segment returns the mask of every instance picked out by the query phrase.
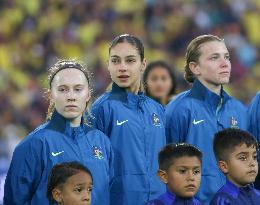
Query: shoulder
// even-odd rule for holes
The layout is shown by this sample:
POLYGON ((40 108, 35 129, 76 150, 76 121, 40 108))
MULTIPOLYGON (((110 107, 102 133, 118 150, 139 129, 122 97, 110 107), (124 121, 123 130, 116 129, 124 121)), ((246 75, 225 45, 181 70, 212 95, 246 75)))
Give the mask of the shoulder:
POLYGON ((256 97, 255 95, 250 104, 251 107, 258 107, 260 102, 260 93, 259 91, 256 95, 256 97))
POLYGON ((96 99, 92 105, 92 108, 96 108, 101 106, 107 102, 109 101, 109 97, 111 94, 111 92, 107 92, 105 93, 96 99))
POLYGON ((238 197, 237 196, 237 193, 233 190, 232 192, 230 188, 226 183, 225 185, 220 188, 214 196, 212 200, 211 201, 210 205, 231 205, 234 200, 234 198, 238 197))
POLYGON ((185 91, 179 94, 172 100, 168 103, 166 107, 166 111, 168 111, 168 112, 180 107, 184 108, 189 106, 190 102, 191 102, 192 98, 190 98, 190 90, 186 91, 185 91))
POLYGON ((144 205, 163 205, 165 204, 158 199, 154 199, 154 200, 149 201, 144 205))
POLYGON ((177 118, 178 118, 182 116, 188 117, 186 116, 190 114, 188 114, 193 108, 194 101, 193 100, 190 96, 190 91, 186 91, 182 93, 181 93, 173 100, 167 105, 165 111, 166 115, 166 119, 177 118))
POLYGON ((233 200, 233 197, 229 194, 225 192, 217 192, 213 198, 210 203, 210 205, 231 205, 233 200))
POLYGON ((30 144, 35 144, 35 146, 41 144, 43 142, 46 135, 46 132, 48 132, 48 130, 44 128, 46 128, 47 123, 41 125, 31 132, 17 145, 16 149, 22 149, 24 147, 30 146, 30 144))

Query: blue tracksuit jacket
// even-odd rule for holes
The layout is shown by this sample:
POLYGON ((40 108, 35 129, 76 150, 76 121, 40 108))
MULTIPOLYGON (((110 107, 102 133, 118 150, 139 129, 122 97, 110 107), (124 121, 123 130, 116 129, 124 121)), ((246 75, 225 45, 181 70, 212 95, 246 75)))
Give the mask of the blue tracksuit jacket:
POLYGON ((92 129, 83 123, 78 128, 72 128, 67 120, 55 111, 51 120, 48 122, 40 126, 26 137, 15 149, 12 160, 5 183, 4 198, 4 205, 49 205, 46 195, 48 176, 53 166, 58 163, 73 161, 78 161, 89 168, 93 176, 93 187, 92 204, 94 205, 109 204, 109 174, 111 170, 109 168, 112 158, 112 152, 110 143, 107 137, 103 133, 96 129, 92 129))
POLYGON ((165 192, 165 185, 159 179, 157 175, 158 165, 157 156, 159 151, 166 144, 165 135, 165 119, 163 107, 153 100, 141 94, 136 95, 127 92, 113 83, 112 91, 104 94, 93 104, 92 113, 94 117, 93 125, 104 132, 110 139, 114 152, 114 177, 111 183, 111 204, 126 205, 142 205, 149 200, 153 199, 165 192))
POLYGON ((177 196, 168 190, 167 192, 157 198, 157 199, 149 201, 146 205, 201 205, 201 203, 197 199, 193 197, 194 198, 182 198, 177 196))
POLYGON ((256 190, 252 184, 245 187, 238 187, 227 179, 227 181, 225 185, 217 192, 210 203, 210 205, 259 205, 260 203, 260 191, 256 190))
POLYGON ((242 129, 247 129, 246 120, 246 108, 237 100, 231 97, 221 88, 221 97, 217 95, 209 90, 196 79, 191 89, 178 95, 172 102, 170 102, 166 108, 166 134, 168 142, 184 142, 192 144, 199 148, 203 152, 202 173, 202 179, 200 188, 197 196, 200 201, 208 203, 210 200, 220 187, 224 185, 225 181, 225 177, 220 171, 217 165, 212 146, 215 133, 225 128, 232 127, 236 127, 242 129))
MULTIPOLYGON (((258 143, 260 143, 260 106, 260 93, 259 91, 253 99, 248 109, 248 131, 252 133, 256 138, 258 143)), ((260 176, 258 173, 258 175, 255 182, 255 187, 258 189, 260 189, 260 176)), ((258 152, 258 157, 259 169, 260 167, 260 152, 258 152)))

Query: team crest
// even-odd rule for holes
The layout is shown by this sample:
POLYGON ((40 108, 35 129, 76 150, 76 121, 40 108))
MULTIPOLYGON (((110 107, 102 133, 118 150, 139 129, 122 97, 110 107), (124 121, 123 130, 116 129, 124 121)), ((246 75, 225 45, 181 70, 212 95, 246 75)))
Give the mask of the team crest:
POLYGON ((103 154, 100 148, 96 146, 93 146, 92 150, 93 152, 94 157, 98 159, 103 159, 103 157, 104 159, 103 154))
POLYGON ((230 122, 230 127, 233 128, 239 128, 238 125, 238 121, 233 117, 231 117, 230 122))
POLYGON ((154 112, 152 115, 152 121, 154 126, 161 126, 161 123, 159 118, 154 112))

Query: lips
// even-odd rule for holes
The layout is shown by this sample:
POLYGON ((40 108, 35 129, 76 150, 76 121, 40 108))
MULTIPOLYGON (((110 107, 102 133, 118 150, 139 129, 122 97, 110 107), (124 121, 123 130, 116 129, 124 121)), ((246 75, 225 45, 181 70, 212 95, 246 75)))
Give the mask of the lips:
POLYGON ((194 184, 190 184, 184 187, 186 188, 186 189, 190 191, 195 191, 196 190, 196 186, 194 184))
POLYGON ((247 173, 247 174, 252 175, 256 175, 257 174, 256 170, 252 170, 248 172, 247 173))
POLYGON ((117 77, 121 80, 126 80, 130 77, 127 75, 121 75, 117 77))
POLYGON ((66 107, 78 107, 75 105, 66 105, 66 107))
POLYGON ((219 73, 222 75, 230 75, 230 72, 228 71, 224 71, 219 73))
POLYGON ((77 106, 75 105, 68 105, 64 107, 69 109, 71 108, 74 109, 72 108, 77 108, 77 106))

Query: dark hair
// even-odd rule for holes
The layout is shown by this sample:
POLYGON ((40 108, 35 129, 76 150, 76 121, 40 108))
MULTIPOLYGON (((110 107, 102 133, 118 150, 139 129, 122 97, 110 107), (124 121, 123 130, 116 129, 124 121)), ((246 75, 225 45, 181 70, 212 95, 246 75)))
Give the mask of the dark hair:
POLYGON ((187 82, 193 83, 196 78, 193 73, 190 69, 189 67, 189 63, 192 62, 198 63, 199 58, 201 54, 200 47, 203 44, 207 42, 217 41, 222 42, 224 42, 224 40, 219 38, 220 37, 216 36, 208 34, 209 35, 201 35, 192 40, 189 44, 187 48, 186 55, 185 53, 186 64, 184 68, 185 68, 184 77, 187 82))
POLYGON ((174 143, 166 145, 161 151, 160 151, 158 156, 159 168, 162 170, 168 170, 170 166, 174 163, 174 159, 175 159, 186 156, 193 157, 195 157, 194 156, 198 158, 201 163, 202 161, 202 153, 199 149, 192 145, 190 144, 184 143, 172 144, 174 143))
POLYGON ((62 185, 66 182, 68 178, 74 175, 80 173, 78 172, 83 171, 91 176, 92 182, 93 180, 93 178, 91 173, 90 170, 80 163, 76 161, 71 161, 73 162, 66 162, 58 164, 55 165, 52 169, 50 174, 48 178, 47 192, 47 196, 50 203, 54 203, 55 201, 53 198, 52 194, 52 190, 57 187, 57 186, 62 185))
POLYGON ((111 49, 119 43, 127 42, 132 45, 137 49, 140 56, 142 62, 144 59, 144 47, 141 41, 142 40, 140 40, 136 37, 132 35, 128 34, 123 34, 118 36, 113 39, 109 48, 109 55, 111 50, 111 49))
POLYGON ((166 62, 159 60, 157 61, 155 61, 148 64, 143 74, 143 79, 144 89, 147 96, 151 96, 148 89, 147 82, 148 76, 151 71, 156 68, 159 67, 166 70, 168 73, 172 81, 172 86, 170 91, 168 95, 172 95, 176 93, 176 91, 177 83, 175 74, 172 68, 166 62))
MULTIPOLYGON (((60 71, 66 69, 72 68, 77 69, 83 72, 86 77, 89 86, 90 88, 90 73, 85 65, 81 62, 74 59, 64 59, 62 60, 58 60, 48 71, 48 80, 49 88, 50 90, 52 86, 52 82, 56 74, 60 71)), ((53 103, 50 103, 47 113, 47 119, 48 121, 51 117, 53 113, 55 108, 53 103)), ((90 89, 91 91, 91 88, 90 89)))
POLYGON ((246 144, 247 147, 255 146, 257 150, 258 149, 258 145, 256 140, 253 135, 246 131, 235 128, 228 128, 223 130, 216 133, 214 138, 213 145, 214 152, 217 159, 218 160, 222 160, 226 161, 228 158, 230 153, 234 150, 236 146, 238 146, 242 144, 246 144))

